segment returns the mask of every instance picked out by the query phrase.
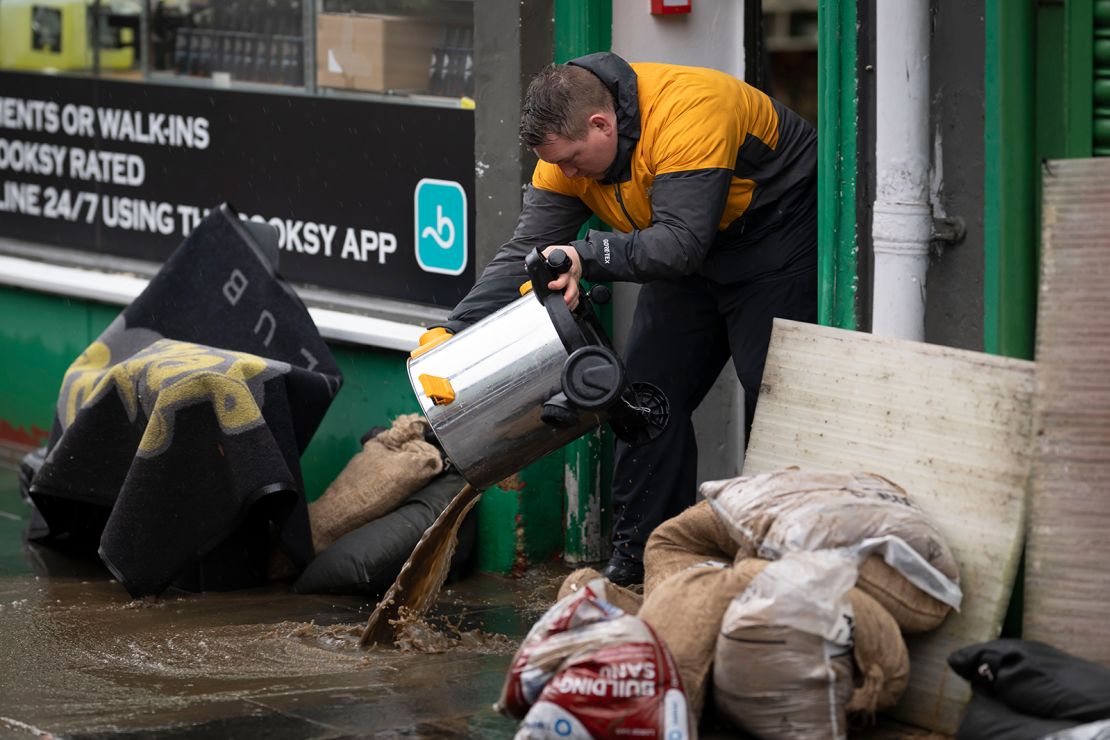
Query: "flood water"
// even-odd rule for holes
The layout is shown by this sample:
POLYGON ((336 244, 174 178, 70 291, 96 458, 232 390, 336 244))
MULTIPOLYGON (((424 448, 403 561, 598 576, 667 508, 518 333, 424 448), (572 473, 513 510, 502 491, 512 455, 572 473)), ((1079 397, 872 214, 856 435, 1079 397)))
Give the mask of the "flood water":
MULTIPOLYGON (((233 592, 196 594, 172 591, 157 599, 133 600, 98 562, 80 561, 22 540, 28 509, 19 499, 16 473, 0 465, 0 738, 58 737, 73 738, 163 737, 176 738, 512 738, 518 724, 491 711, 512 656, 524 635, 552 602, 569 568, 555 564, 532 569, 521 579, 479 574, 445 586, 426 621, 410 624, 396 636, 398 647, 359 648, 359 641, 375 604, 358 597, 296 595, 279 586, 233 592)), ((882 722, 849 733, 851 740, 943 740, 942 736, 882 722)), ((747 737, 708 715, 698 733, 703 740, 747 737)))
POLYGON ((510 659, 526 630, 550 604, 567 569, 556 566, 534 570, 521 579, 478 574, 444 588, 426 623, 417 623, 398 635, 401 647, 361 649, 357 643, 374 605, 361 597, 298 596, 279 586, 233 592, 197 594, 172 591, 157 599, 133 600, 99 563, 74 560, 54 550, 24 543, 22 532, 28 509, 19 499, 15 472, 0 470, 0 736, 100 737, 156 734, 177 737, 258 737, 323 738, 361 736, 392 737, 512 737, 517 724, 491 712, 510 659))
POLYGON ((448 573, 449 566, 456 547, 459 526, 481 496, 481 492, 467 484, 454 497, 424 533, 402 567, 399 573, 372 613, 360 637, 360 646, 368 646, 394 643, 397 636, 395 625, 418 626, 413 619, 398 619, 404 613, 419 620, 435 602, 448 573))

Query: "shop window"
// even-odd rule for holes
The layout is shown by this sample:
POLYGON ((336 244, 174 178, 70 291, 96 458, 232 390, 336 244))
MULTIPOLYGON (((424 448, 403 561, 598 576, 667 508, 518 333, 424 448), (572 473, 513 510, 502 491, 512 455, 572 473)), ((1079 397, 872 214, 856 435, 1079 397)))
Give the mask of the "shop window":
POLYGON ((420 97, 431 96, 454 98, 472 97, 474 93, 472 3, 455 0, 324 0, 316 24, 316 79, 318 89, 356 91, 420 97))
POLYGON ((225 0, 212 2, 154 2, 150 22, 151 74, 156 77, 172 76, 199 84, 215 84, 222 87, 250 83, 303 88, 306 81, 304 14, 299 0, 225 0))
POLYGON ((414 103, 465 105, 473 95, 473 0, 155 0, 3 0, 0 4, 0 69, 72 74, 286 93, 397 98, 414 103))
POLYGON ((84 0, 4 0, 0 5, 0 69, 31 71, 89 73, 110 72, 124 76, 133 76, 137 70, 141 8, 140 2, 88 2, 84 0))
POLYGON ((329 305, 362 305, 365 297, 381 312, 380 299, 439 310, 456 304, 473 284, 475 269, 475 179, 472 47, 474 3, 469 0, 99 0, 0 0, 0 252, 39 255, 42 249, 66 264, 135 259, 151 265, 165 260, 213 206, 229 202, 245 220, 270 224, 276 233, 283 276, 300 286, 327 292, 329 305), (425 238, 429 229, 443 239, 425 238))

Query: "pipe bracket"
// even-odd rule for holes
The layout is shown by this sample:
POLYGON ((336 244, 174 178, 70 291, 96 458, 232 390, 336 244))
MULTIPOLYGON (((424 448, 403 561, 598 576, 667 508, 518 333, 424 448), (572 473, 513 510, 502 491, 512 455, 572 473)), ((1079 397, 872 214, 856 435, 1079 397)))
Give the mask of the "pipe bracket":
POLYGON ((932 221, 931 241, 938 242, 948 246, 954 246, 961 243, 966 236, 966 225, 964 219, 958 216, 951 217, 935 217, 932 221))

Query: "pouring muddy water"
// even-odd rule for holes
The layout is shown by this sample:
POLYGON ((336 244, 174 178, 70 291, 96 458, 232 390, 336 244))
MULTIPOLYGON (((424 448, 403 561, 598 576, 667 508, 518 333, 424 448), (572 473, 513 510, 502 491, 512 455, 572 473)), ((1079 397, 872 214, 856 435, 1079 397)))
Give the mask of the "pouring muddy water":
POLYGON ((659 389, 648 383, 630 381, 593 308, 610 300, 608 288, 598 285, 583 295, 574 311, 567 307, 562 294, 548 290, 548 283, 571 268, 570 258, 560 249, 545 258, 538 248, 525 259, 530 282, 521 287, 522 297, 453 337, 441 328, 427 332, 407 362, 408 375, 427 421, 450 461, 468 482, 426 531, 368 621, 360 642, 364 646, 390 642, 401 619, 421 616, 435 600, 446 576, 461 522, 487 488, 607 421, 617 436, 633 445, 654 440, 665 428, 670 414, 667 399, 659 389))

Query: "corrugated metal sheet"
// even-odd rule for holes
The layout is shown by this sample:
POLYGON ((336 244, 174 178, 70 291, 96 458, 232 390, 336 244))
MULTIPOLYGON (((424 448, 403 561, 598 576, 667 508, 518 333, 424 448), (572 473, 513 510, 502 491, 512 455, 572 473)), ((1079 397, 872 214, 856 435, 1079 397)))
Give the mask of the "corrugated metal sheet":
POLYGON ((1036 441, 1032 502, 1027 556, 1024 636, 1048 642, 1074 654, 1110 665, 1110 159, 1050 161, 1044 173, 1042 257, 1036 350, 1037 363, 1034 414, 1036 441))
POLYGON ((960 565, 964 602, 960 613, 950 615, 938 631, 906 638, 911 652, 911 685, 893 714, 905 722, 941 732, 953 732, 969 695, 968 684, 949 670, 944 660, 953 649, 999 635, 1015 577, 1021 547, 1029 478, 1033 363, 945 347, 879 337, 836 329, 776 320, 744 470, 751 475, 794 465, 816 470, 860 470, 878 472, 903 486, 943 532, 960 565))

